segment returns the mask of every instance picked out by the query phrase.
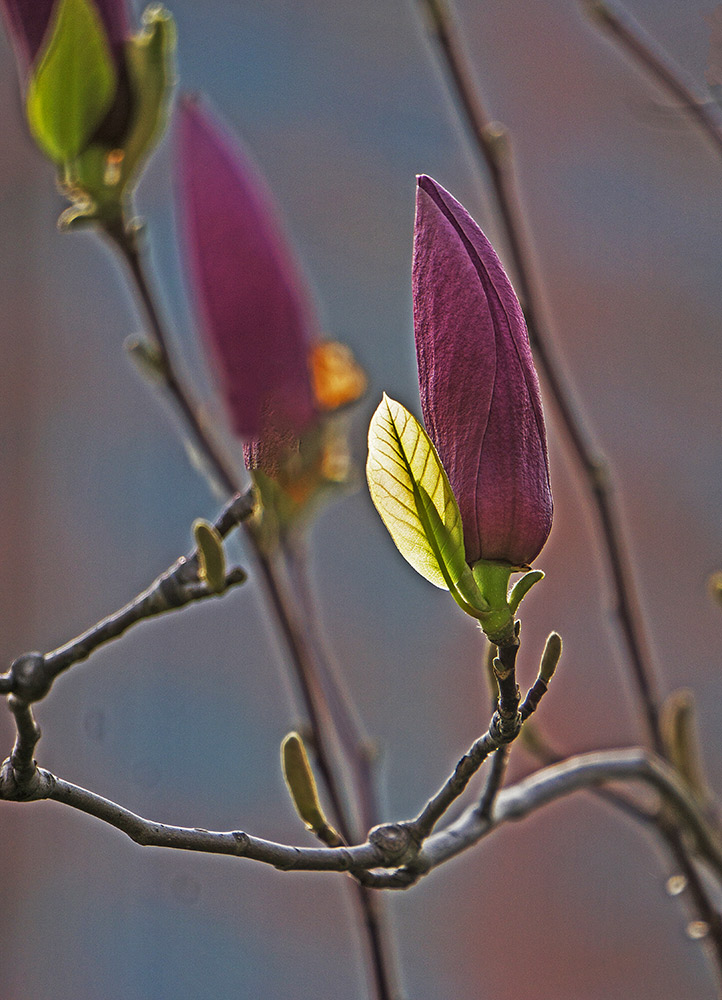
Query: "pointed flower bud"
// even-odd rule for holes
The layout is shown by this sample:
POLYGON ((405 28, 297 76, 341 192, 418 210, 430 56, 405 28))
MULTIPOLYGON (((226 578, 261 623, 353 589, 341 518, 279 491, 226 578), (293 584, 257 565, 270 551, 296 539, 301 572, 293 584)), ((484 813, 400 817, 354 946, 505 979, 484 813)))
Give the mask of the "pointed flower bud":
POLYGON ((526 327, 519 303, 494 249, 465 209, 429 176, 418 177, 413 272, 414 319, 422 410, 427 431, 435 444, 458 503, 462 519, 467 562, 472 565, 480 559, 525 567, 536 558, 548 537, 553 519, 545 429, 537 375, 533 364, 526 327))
MULTIPOLYGON (((49 40, 49 28, 52 20, 57 14, 60 0, 0 0, 10 36, 19 61, 23 77, 37 60, 49 40)), ((93 6, 99 16, 105 30, 113 55, 119 61, 123 43, 129 32, 128 18, 124 0, 93 0, 93 6)))
POLYGON ((178 183, 188 268, 202 329, 234 433, 248 440, 262 442, 264 455, 274 451, 274 445, 298 436, 314 417, 315 409, 309 365, 310 344, 317 328, 305 288, 280 227, 269 192, 239 146, 210 114, 196 100, 184 99, 180 108, 178 183))
POLYGON ((146 9, 141 32, 132 34, 125 0, 0 0, 0 5, 16 52, 28 124, 38 146, 58 168, 60 186, 72 205, 60 218, 61 227, 94 222, 117 229, 139 172, 162 132, 173 82, 174 27, 171 16, 158 5, 146 9))

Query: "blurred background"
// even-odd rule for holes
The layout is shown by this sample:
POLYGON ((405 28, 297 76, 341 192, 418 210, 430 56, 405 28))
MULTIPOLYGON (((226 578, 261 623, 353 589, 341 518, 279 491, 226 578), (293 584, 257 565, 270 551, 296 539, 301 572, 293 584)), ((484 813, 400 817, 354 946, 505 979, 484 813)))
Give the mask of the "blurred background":
MULTIPOLYGON (((701 136, 567 1, 459 2, 456 10, 490 112, 508 127, 558 353, 598 441, 612 462, 663 689, 694 688, 711 783, 722 790, 721 613, 706 593, 708 575, 721 567, 722 161, 701 136)), ((215 516, 220 504, 191 466, 169 413, 126 361, 122 340, 142 327, 123 275, 98 238, 55 232, 63 202, 22 121, 14 62, 5 36, 0 39, 0 207, 1 665, 28 649, 50 650, 126 602, 189 546, 192 519, 215 516)), ((353 447, 362 466, 368 420, 384 390, 419 412, 409 291, 415 173, 428 172, 463 202, 507 258, 498 218, 411 0, 174 0, 182 89, 204 92, 247 145, 278 200, 318 301, 326 333, 347 342, 367 369, 371 386, 356 415, 353 447)), ((139 848, 118 832, 55 803, 0 804, 0 995, 6 1000, 203 1000, 220 997, 366 998, 367 986, 346 883, 341 876, 284 874, 244 861, 139 848)), ((579 795, 504 829, 404 894, 385 896, 396 930, 404 996, 410 1000, 546 1000, 715 996, 700 944, 687 937, 685 910, 664 891, 672 870, 645 834, 589 795, 579 795)), ((272 632, 256 581, 228 596, 140 626, 63 677, 36 715, 44 733, 38 763, 151 819, 309 844, 283 788, 278 757, 280 740, 297 721, 284 678, 284 652, 272 632)), ((449 598, 416 575, 396 552, 364 488, 322 512, 310 541, 326 630, 380 757, 384 819, 414 815, 489 721, 479 634, 449 598)), ((547 405, 556 518, 551 538, 537 564, 548 576, 523 606, 522 680, 531 683, 547 632, 560 630, 566 644, 562 664, 537 719, 546 736, 563 752, 637 743, 641 736, 588 505, 547 405)), ((156 285, 188 376, 210 411, 224 421, 196 341, 177 245, 171 177, 173 145, 166 140, 141 181, 137 206, 147 221, 156 285)), ((713 6, 636 0, 629 8, 704 90, 713 6)), ((512 755, 513 776, 536 766, 519 746, 512 755)), ((10 715, 0 714, 3 755, 12 747, 10 715)))

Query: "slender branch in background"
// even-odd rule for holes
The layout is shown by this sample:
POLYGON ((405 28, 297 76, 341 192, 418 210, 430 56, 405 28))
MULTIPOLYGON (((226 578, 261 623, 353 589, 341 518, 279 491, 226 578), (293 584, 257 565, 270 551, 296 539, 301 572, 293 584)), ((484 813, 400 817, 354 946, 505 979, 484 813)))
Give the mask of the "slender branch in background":
MULTIPOLYGON (((272 560, 260 547, 252 530, 244 523, 245 533, 263 580, 264 587, 280 631, 286 644, 312 732, 315 758, 328 795, 336 823, 344 839, 349 842, 355 839, 339 776, 334 768, 331 747, 332 716, 299 615, 272 560)), ((170 350, 168 337, 147 278, 138 243, 138 227, 123 226, 105 232, 127 265, 134 288, 143 306, 160 354, 160 370, 167 390, 177 407, 194 440, 209 464, 211 473, 228 494, 240 492, 237 477, 217 448, 210 433, 203 423, 191 395, 178 377, 170 350)), ((380 1000, 392 1000, 394 993, 392 986, 396 978, 389 934, 381 931, 379 904, 360 886, 357 895, 365 929, 376 996, 380 1000)))
MULTIPOLYGON (((664 758, 666 753, 661 731, 656 675, 652 665, 648 639, 642 618, 636 584, 613 497, 610 473, 605 459, 598 451, 573 401, 573 397, 550 347, 550 339, 533 276, 527 236, 512 169, 507 132, 487 115, 471 67, 458 39, 447 0, 418 0, 425 13, 453 87, 463 118, 482 161, 488 170, 506 232, 533 349, 539 369, 547 385, 575 459, 585 479, 594 504, 616 598, 616 608, 649 737, 655 752, 664 758)), ((668 835, 670 847, 678 858, 684 857, 686 874, 695 880, 699 916, 709 927, 718 980, 722 980, 722 923, 703 884, 696 875, 693 863, 679 831, 670 828, 668 835)), ((628 48, 639 58, 646 52, 645 65, 670 87, 673 74, 637 37, 634 46, 628 43, 628 48)), ((618 37, 633 37, 618 18, 614 23, 618 37)), ((711 127, 711 116, 696 116, 706 129, 711 127)), ((685 89, 677 85, 675 93, 686 100, 685 89)))
POLYGON ((295 594, 302 608, 308 637, 313 645, 317 663, 339 740, 353 773, 362 829, 366 831, 379 821, 380 816, 373 765, 376 757, 376 750, 365 730, 346 686, 344 677, 323 633, 319 611, 309 576, 309 557, 305 540, 295 538, 281 542, 295 594))
POLYGON ((691 84, 686 81, 682 71, 652 37, 618 4, 604 0, 582 0, 582 5, 594 22, 601 26, 640 69, 681 104, 681 110, 688 114, 701 128, 715 147, 718 153, 722 154, 722 114, 717 106, 703 99, 695 93, 691 84))
MULTIPOLYGON (((680 845, 679 835, 664 808, 647 809, 630 796, 618 790, 603 786, 592 786, 587 790, 594 796, 608 803, 634 820, 653 830, 664 842, 676 870, 684 880, 680 898, 685 901, 682 892, 689 891, 688 908, 692 917, 703 921, 709 928, 709 933, 701 938, 701 942, 715 957, 714 969, 718 977, 718 986, 722 991, 722 980, 718 971, 722 966, 722 959, 719 955, 719 942, 721 936, 718 932, 719 916, 711 904, 698 870, 680 845)), ((565 756, 556 752, 540 735, 536 728, 528 725, 522 729, 524 748, 541 763, 547 766, 562 763, 566 760, 565 756)))
POLYGON ((506 745, 495 751, 492 759, 488 778, 479 801, 478 808, 481 816, 490 816, 494 803, 501 789, 506 773, 510 751, 510 747, 506 745))
POLYGON ((560 375, 560 368, 550 348, 550 338, 533 277, 527 237, 520 213, 506 131, 489 117, 483 104, 469 63, 459 41, 446 0, 419 0, 435 38, 463 117, 478 153, 489 173, 505 229, 532 346, 539 370, 546 383, 575 458, 583 473, 595 505, 616 597, 617 613, 628 652, 651 742, 656 752, 663 755, 664 750, 659 731, 659 714, 655 675, 652 668, 648 641, 642 623, 634 581, 612 494, 611 483, 606 461, 593 444, 573 401, 572 393, 560 375))

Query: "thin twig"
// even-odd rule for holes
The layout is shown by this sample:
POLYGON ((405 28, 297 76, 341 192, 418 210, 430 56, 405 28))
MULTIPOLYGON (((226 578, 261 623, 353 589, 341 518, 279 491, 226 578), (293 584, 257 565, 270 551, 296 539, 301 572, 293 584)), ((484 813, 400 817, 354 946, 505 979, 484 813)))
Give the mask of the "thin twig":
POLYGON ((373 770, 376 752, 359 718, 358 713, 345 685, 345 681, 338 664, 323 634, 319 611, 309 576, 309 561, 307 547, 302 539, 295 538, 282 542, 282 548, 291 576, 295 592, 303 609, 307 633, 313 645, 319 670, 339 742, 352 772, 362 829, 367 830, 379 821, 380 815, 373 770))
POLYGON ((383 874, 372 873, 365 877, 365 884, 377 888, 406 889, 430 871, 468 849, 501 825, 511 820, 520 820, 540 808, 576 791, 588 790, 608 782, 641 782, 657 791, 678 813, 694 837, 701 835, 702 839, 696 841, 700 854, 722 884, 722 851, 717 834, 710 826, 703 812, 673 769, 663 760, 638 747, 623 750, 601 751, 578 755, 539 771, 499 792, 492 816, 481 816, 478 805, 471 806, 449 826, 432 834, 412 862, 394 872, 383 874))
MULTIPOLYGON (((198 577, 197 549, 194 548, 188 555, 179 559, 163 573, 147 588, 126 605, 60 647, 46 654, 34 652, 23 654, 14 661, 9 671, 0 676, 0 693, 13 693, 26 703, 37 701, 46 696, 56 678, 71 666, 88 658, 97 648, 119 637, 135 624, 144 620, 223 593, 228 589, 245 582, 247 575, 242 568, 236 567, 227 572, 224 591, 214 590, 198 577)), ((233 527, 240 524, 252 514, 256 506, 253 491, 236 497, 226 505, 213 524, 221 537, 225 537, 233 527)))
MULTIPOLYGON (((352 840, 352 828, 340 782, 333 765, 329 729, 332 716, 297 612, 270 557, 261 547, 253 531, 244 525, 245 533, 263 580, 264 588, 279 629, 287 647, 312 731, 315 759, 328 794, 335 821, 345 840, 352 840)), ((106 233, 127 265, 133 284, 145 311, 160 354, 160 368, 165 384, 194 440, 207 460, 212 474, 225 491, 232 494, 239 491, 237 477, 216 446, 212 436, 199 417, 197 407, 176 372, 167 335, 146 274, 138 243, 138 228, 122 226, 106 233)), ((390 935, 382 935, 378 907, 365 890, 360 889, 358 893, 368 945, 370 963, 377 1000, 392 1000, 395 977, 390 935)))
MULTIPOLYGON (((516 678, 515 667, 519 643, 517 630, 513 642, 498 647, 498 655, 493 661, 493 671, 498 691, 496 707, 487 731, 473 744, 457 764, 453 772, 414 820, 408 823, 407 827, 416 843, 421 844, 431 833, 435 826, 465 789, 470 781, 490 754, 499 753, 518 736, 521 726, 521 719, 518 711, 520 699, 516 678)), ((485 808, 490 810, 498 787, 498 783, 489 796, 485 796, 485 808)), ((503 774, 503 764, 497 777, 500 783, 503 774)))
POLYGON ((582 0, 582 5, 593 20, 609 33, 621 49, 630 56, 633 62, 659 86, 680 102, 682 111, 688 114, 701 128, 718 152, 722 155, 722 115, 716 105, 703 99, 694 92, 693 85, 685 79, 684 73, 661 47, 630 14, 618 4, 605 0, 582 0))
POLYGON ((18 801, 54 800, 81 811, 115 827, 141 846, 153 846, 246 858, 286 871, 321 871, 350 873, 372 888, 406 888, 416 880, 471 847, 505 822, 522 819, 540 808, 570 794, 610 782, 640 782, 657 791, 690 831, 701 857, 722 882, 722 847, 701 809, 669 764, 638 747, 623 750, 603 751, 579 755, 539 771, 500 792, 492 816, 481 816, 478 805, 472 806, 446 828, 430 835, 421 846, 413 839, 409 823, 386 824, 372 830, 366 843, 333 848, 304 848, 271 842, 240 831, 216 832, 198 828, 184 828, 147 820, 111 801, 37 768, 30 787, 21 785, 7 760, 0 774, 0 798, 18 801), (393 870, 383 876, 373 871, 384 868, 393 870))
POLYGON ((490 815, 493 809, 494 803, 503 783, 507 768, 510 749, 509 745, 498 748, 493 755, 488 778, 479 801, 478 808, 481 816, 490 815))

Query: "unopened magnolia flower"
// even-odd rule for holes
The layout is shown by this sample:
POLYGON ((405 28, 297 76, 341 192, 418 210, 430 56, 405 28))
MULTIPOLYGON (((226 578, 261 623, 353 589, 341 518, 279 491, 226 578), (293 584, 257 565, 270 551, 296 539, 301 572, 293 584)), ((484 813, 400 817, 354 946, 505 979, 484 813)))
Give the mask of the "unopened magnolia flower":
POLYGON ((521 307, 494 249, 465 209, 429 176, 418 177, 413 270, 414 319, 422 410, 426 428, 438 451, 460 509, 467 561, 471 566, 479 560, 504 562, 520 567, 530 564, 542 549, 553 523, 545 429, 539 387, 521 307))
MULTIPOLYGON (((203 332, 233 431, 245 441, 246 465, 276 475, 286 456, 297 453, 300 437, 313 433, 324 415, 358 398, 366 382, 362 373, 344 346, 318 340, 318 325, 306 287, 278 221, 276 209, 267 188, 241 148, 197 100, 187 99, 181 101, 178 166, 180 203, 189 273, 203 332)), ((324 446, 319 453, 319 461, 330 459, 324 446)))
POLYGON ((313 419, 314 407, 308 360, 310 343, 316 326, 307 295, 279 225, 269 193, 238 145, 197 101, 188 99, 181 101, 178 164, 181 207, 189 272, 203 331, 233 430, 244 439, 258 439, 272 427, 280 434, 298 434, 313 419))

